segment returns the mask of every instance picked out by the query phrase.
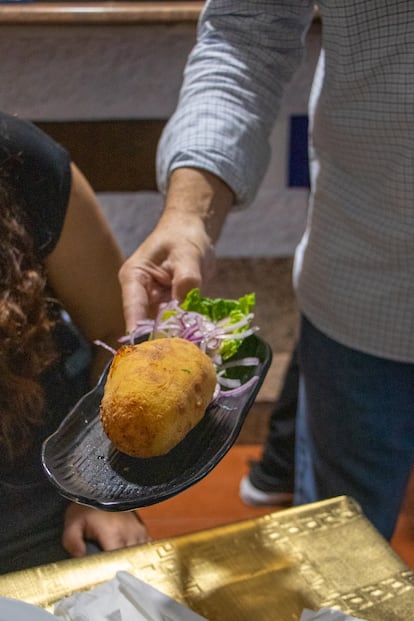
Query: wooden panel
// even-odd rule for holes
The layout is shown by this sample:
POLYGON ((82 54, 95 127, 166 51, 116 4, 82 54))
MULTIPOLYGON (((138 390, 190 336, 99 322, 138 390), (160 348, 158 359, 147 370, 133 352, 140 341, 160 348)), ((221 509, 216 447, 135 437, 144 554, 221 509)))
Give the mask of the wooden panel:
POLYGON ((70 151, 72 159, 79 167, 88 179, 96 192, 127 192, 156 190, 155 163, 156 149, 161 132, 165 124, 165 120, 110 120, 106 121, 77 121, 37 122, 35 124, 70 151))
POLYGON ((0 6, 0 25, 32 25, 36 24, 51 25, 61 24, 70 25, 112 25, 155 24, 196 23, 202 7, 204 3, 196 1, 178 2, 161 1, 157 2, 101 2, 40 2, 24 4, 7 4, 0 6))

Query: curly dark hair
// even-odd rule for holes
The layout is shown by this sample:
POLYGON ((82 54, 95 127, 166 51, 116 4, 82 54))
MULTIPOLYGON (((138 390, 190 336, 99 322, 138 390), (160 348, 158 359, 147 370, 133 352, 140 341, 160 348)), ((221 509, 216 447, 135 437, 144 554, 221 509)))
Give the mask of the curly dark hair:
POLYGON ((55 359, 57 354, 52 334, 55 318, 51 312, 47 294, 44 268, 34 249, 33 240, 26 226, 14 194, 5 179, 0 179, 0 279, 0 448, 3 458, 12 462, 27 451, 30 446, 33 426, 41 425, 44 406, 44 393, 39 379, 41 374, 55 359))

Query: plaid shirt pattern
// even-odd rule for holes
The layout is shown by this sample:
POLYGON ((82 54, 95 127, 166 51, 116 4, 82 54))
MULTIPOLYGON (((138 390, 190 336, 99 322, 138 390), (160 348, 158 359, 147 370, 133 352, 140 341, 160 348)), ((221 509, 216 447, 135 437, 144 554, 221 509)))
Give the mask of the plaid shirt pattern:
MULTIPOLYGON (((322 23, 322 49, 309 102, 311 192, 308 225, 295 257, 294 281, 301 311, 323 332, 343 344, 374 355, 414 363, 414 2, 409 0, 323 0, 317 4, 322 23)), ((161 191, 165 191, 168 176, 176 167, 189 166, 203 168, 223 178, 235 192, 239 206, 250 204, 257 191, 269 161, 269 137, 284 89, 301 61, 304 37, 314 14, 314 3, 301 0, 211 0, 206 3, 199 23, 197 43, 188 60, 178 106, 162 136, 158 152, 158 177, 161 191)))

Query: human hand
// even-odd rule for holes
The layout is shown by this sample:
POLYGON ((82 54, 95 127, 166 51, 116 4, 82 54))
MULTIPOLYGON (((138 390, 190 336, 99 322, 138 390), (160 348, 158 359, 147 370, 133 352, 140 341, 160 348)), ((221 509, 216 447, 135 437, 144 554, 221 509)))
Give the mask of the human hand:
POLYGON ((133 331, 139 319, 155 316, 160 304, 174 299, 183 300, 188 291, 194 287, 200 287, 201 283, 212 274, 214 263, 214 256, 211 244, 203 232, 191 234, 192 228, 189 224, 185 227, 186 235, 179 226, 170 213, 163 217, 156 229, 127 260, 121 268, 119 275, 123 296, 125 321, 128 331, 133 331))
POLYGON ((155 229, 122 266, 119 275, 122 291, 125 321, 129 332, 134 330, 138 320, 155 315, 161 303, 174 299, 182 301, 190 289, 198 287, 213 273, 214 261, 214 243, 219 235, 226 216, 233 202, 233 193, 220 179, 205 171, 184 168, 176 170, 172 175, 169 186, 165 209, 155 229))
POLYGON ((144 543, 150 540, 147 531, 136 511, 111 513, 74 503, 72 503, 66 508, 62 541, 63 546, 72 557, 83 557, 86 553, 86 541, 95 541, 104 550, 112 550, 144 543))

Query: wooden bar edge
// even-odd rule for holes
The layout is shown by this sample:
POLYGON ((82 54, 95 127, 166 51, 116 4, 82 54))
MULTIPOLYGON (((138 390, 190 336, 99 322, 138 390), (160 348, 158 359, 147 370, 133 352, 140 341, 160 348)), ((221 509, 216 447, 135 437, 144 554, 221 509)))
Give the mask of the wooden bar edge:
POLYGON ((79 25, 134 25, 188 23, 192 24, 196 23, 204 3, 196 1, 178 2, 133 2, 128 2, 34 2, 10 4, 0 4, 0 26, 45 25, 79 25))

